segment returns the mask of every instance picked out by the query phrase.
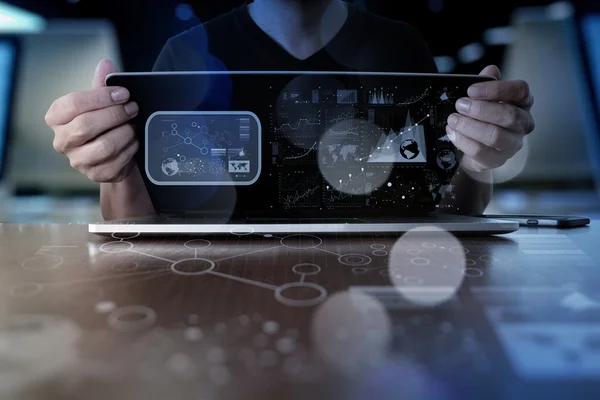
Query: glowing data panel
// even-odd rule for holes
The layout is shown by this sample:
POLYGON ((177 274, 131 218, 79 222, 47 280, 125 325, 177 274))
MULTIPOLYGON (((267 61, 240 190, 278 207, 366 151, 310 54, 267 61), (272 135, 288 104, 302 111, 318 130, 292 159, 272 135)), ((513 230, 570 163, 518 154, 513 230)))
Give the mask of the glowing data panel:
POLYGON ((261 125, 257 116, 250 112, 225 111, 219 112, 214 111, 206 112, 156 112, 147 120, 145 133, 146 137, 146 172, 149 179, 156 185, 211 185, 215 186, 230 185, 250 185, 258 180, 261 170, 261 125))

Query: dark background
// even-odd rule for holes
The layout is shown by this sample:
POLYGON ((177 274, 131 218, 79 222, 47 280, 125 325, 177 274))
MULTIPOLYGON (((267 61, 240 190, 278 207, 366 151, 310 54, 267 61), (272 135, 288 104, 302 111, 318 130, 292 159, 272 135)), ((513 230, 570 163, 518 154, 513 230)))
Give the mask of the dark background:
MULTIPOLYGON (((150 70, 164 42, 170 37, 198 23, 207 21, 244 3, 244 1, 218 0, 191 0, 187 1, 167 0, 14 0, 8 2, 37 13, 47 18, 106 18, 114 22, 119 34, 124 65, 128 71, 141 71, 150 70), (181 4, 188 4, 197 16, 190 20, 182 20, 177 17, 177 9, 182 10, 181 4)), ((540 0, 514 1, 435 0, 348 0, 374 13, 393 19, 406 21, 420 30, 427 40, 434 55, 455 57, 460 48, 469 44, 482 42, 484 33, 488 28, 508 26, 512 12, 516 7, 549 5, 556 2, 540 0)), ((491 45, 485 47, 484 57, 474 63, 462 64, 458 60, 454 72, 478 73, 485 65, 501 63, 503 52, 503 46, 491 45)))

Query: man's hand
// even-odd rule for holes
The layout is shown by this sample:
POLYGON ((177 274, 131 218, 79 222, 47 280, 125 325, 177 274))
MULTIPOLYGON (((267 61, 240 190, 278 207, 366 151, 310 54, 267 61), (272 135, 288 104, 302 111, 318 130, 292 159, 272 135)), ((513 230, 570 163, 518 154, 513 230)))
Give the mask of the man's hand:
POLYGON ((53 129, 55 136, 53 144, 56 151, 67 156, 72 167, 83 173, 90 179, 96 182, 120 182, 128 176, 134 165, 133 158, 139 147, 132 125, 128 122, 138 114, 138 104, 129 101, 130 95, 126 88, 114 87, 105 87, 105 77, 117 69, 111 61, 103 60, 98 64, 94 76, 91 90, 71 93, 56 100, 51 106, 45 117, 46 123, 53 129))
POLYGON ((497 77, 497 81, 473 84, 468 90, 468 97, 459 99, 456 103, 457 113, 450 114, 446 131, 449 138, 464 155, 461 165, 466 171, 483 172, 502 166, 522 148, 524 136, 533 131, 535 126, 530 110, 534 101, 527 82, 521 80, 505 81, 500 81, 500 72, 496 66, 488 66, 479 75, 497 77))

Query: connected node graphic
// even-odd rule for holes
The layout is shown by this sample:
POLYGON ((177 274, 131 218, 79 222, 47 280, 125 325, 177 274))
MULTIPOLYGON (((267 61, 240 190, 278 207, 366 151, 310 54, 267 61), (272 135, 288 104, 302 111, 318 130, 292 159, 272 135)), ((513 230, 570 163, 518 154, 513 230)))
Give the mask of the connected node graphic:
POLYGON ((151 115, 146 124, 145 157, 147 177, 156 185, 184 185, 188 186, 205 185, 251 185, 259 178, 261 171, 261 122, 253 112, 229 111, 193 112, 157 112, 151 115))
MULTIPOLYGON (((408 240, 410 234, 395 244, 385 241, 341 249, 333 246, 322 237, 309 234, 293 234, 282 236, 271 234, 256 233, 250 228, 239 227, 230 231, 232 240, 245 240, 247 236, 260 237, 262 245, 246 247, 242 252, 228 250, 225 254, 216 248, 212 241, 204 238, 193 238, 183 241, 176 241, 159 252, 137 240, 139 233, 112 233, 112 240, 96 245, 93 257, 111 257, 115 259, 110 268, 110 274, 63 281, 47 282, 24 281, 13 285, 7 293, 14 298, 24 298, 38 296, 48 288, 89 283, 99 281, 117 283, 121 280, 139 281, 165 277, 171 275, 182 279, 189 278, 217 277, 271 291, 276 302, 289 307, 313 307, 325 301, 329 296, 328 291, 319 281, 319 277, 326 272, 326 267, 314 253, 319 253, 335 262, 327 265, 337 265, 354 275, 389 280, 398 291, 421 291, 432 285, 439 286, 439 276, 450 277, 458 282, 464 279, 479 279, 485 274, 480 266, 493 265, 499 261, 495 256, 475 252, 464 247, 447 233, 442 240, 424 241, 416 237, 408 240), (271 252, 285 253, 284 260, 291 255, 312 253, 309 258, 284 265, 297 279, 285 282, 275 283, 237 275, 223 268, 234 260, 271 252), (452 263, 453 257, 465 260, 461 263, 452 263)), ((98 299, 95 309, 97 313, 109 315, 109 326, 118 331, 134 331, 152 325, 156 317, 151 310, 142 305, 135 305, 125 309, 119 307, 110 299, 103 298, 102 294, 87 287, 85 297, 98 299)), ((62 268, 71 253, 79 253, 77 246, 43 246, 38 252, 21 263, 23 269, 29 271, 50 271, 62 268)), ((78 293, 73 289, 68 293, 78 293)))

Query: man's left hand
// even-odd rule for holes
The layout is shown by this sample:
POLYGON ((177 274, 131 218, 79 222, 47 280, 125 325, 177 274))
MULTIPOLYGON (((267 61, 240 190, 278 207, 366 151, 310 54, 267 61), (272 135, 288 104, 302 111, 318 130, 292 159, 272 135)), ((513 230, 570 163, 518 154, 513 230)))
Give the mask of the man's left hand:
POLYGON ((497 78, 497 80, 473 84, 468 90, 468 97, 459 99, 456 103, 457 112, 450 115, 446 129, 448 136, 458 149, 465 154, 460 165, 467 170, 482 172, 502 166, 522 148, 524 137, 534 130, 535 124, 530 111, 534 101, 527 82, 521 80, 501 81, 499 68, 492 66, 488 66, 479 74, 497 78))

